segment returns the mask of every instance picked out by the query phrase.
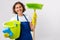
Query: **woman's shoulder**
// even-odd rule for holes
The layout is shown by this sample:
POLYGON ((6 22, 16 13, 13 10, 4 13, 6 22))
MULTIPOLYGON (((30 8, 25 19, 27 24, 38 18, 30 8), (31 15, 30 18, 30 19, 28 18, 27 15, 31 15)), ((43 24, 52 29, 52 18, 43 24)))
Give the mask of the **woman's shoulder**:
POLYGON ((11 18, 10 21, 15 20, 17 20, 17 17, 15 16, 11 18))
POLYGON ((25 13, 25 15, 27 18, 30 23, 31 21, 32 20, 30 15, 26 15, 25 13))

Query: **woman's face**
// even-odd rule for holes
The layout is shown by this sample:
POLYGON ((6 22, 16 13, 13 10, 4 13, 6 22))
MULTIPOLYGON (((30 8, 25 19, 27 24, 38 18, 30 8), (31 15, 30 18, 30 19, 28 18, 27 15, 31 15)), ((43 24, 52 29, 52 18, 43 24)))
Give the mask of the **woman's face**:
POLYGON ((18 13, 22 13, 23 11, 23 6, 22 8, 21 4, 17 4, 15 7, 15 11, 18 13))

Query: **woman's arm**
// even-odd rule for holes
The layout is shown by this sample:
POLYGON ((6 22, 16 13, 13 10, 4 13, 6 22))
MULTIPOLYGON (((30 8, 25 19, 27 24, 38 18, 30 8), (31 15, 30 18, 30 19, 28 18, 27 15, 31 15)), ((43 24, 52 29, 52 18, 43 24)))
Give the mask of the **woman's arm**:
POLYGON ((30 23, 30 27, 32 31, 34 31, 35 27, 32 23, 31 21, 30 23))

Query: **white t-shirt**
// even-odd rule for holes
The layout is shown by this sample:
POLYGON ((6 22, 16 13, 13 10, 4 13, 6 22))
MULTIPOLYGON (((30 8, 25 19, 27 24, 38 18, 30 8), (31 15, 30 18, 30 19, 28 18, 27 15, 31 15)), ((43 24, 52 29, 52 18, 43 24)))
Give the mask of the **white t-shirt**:
MULTIPOLYGON (((20 22, 26 22, 27 21, 24 16, 18 16, 20 22)), ((12 17, 10 21, 15 20, 17 20, 17 15, 13 17, 12 17)), ((31 18, 32 17, 28 16, 25 15, 29 22, 31 22, 31 18)))

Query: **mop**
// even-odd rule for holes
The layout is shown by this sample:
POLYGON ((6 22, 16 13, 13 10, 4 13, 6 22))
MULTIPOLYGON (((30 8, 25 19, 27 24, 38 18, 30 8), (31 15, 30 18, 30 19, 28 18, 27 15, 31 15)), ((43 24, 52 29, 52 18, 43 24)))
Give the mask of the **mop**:
MULTIPOLYGON (((41 10, 43 6, 43 4, 32 3, 28 3, 26 4, 28 8, 33 9, 34 9, 34 12, 32 18, 32 23, 34 27, 36 26, 37 16, 36 9, 40 9, 41 10)), ((33 35, 33 40, 35 40, 35 30, 34 28, 33 35)))

